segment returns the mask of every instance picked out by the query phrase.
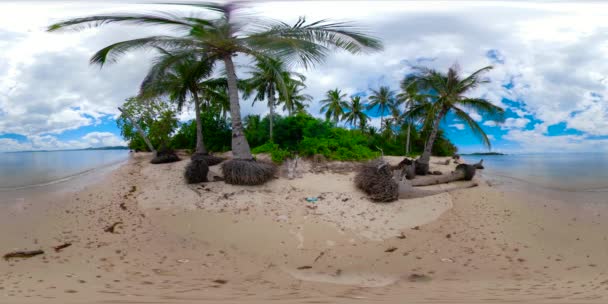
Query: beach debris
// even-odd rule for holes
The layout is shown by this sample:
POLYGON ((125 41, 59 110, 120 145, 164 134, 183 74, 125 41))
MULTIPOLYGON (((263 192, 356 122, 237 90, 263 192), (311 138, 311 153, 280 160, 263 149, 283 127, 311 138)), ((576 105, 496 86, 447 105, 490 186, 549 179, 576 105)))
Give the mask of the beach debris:
POLYGON ((484 169, 483 163, 483 159, 482 159, 477 163, 472 165, 477 169, 480 170, 484 169))
POLYGON ((444 174, 440 171, 439 171, 435 170, 437 171, 432 171, 432 174, 435 175, 440 175, 444 174))
POLYGON ((233 159, 222 163, 222 172, 226 183, 236 185, 260 185, 265 183, 274 178, 279 168, 274 163, 262 161, 237 159, 233 159))
POLYGON ((447 233, 445 237, 449 239, 450 239, 452 235, 448 233, 448 235, 447 233))
POLYGON ((388 163, 377 159, 361 165, 354 179, 356 187, 365 192, 371 200, 378 202, 391 202, 397 200, 399 197, 399 187, 397 183, 393 178, 391 167, 388 163))
POLYGON ((317 197, 306 197, 305 199, 307 202, 314 203, 318 201, 320 199, 317 197))
POLYGON ((117 226, 123 224, 122 222, 118 221, 109 226, 105 228, 104 229, 105 232, 112 233, 116 233, 115 231, 117 226))
POLYGON ((318 205, 306 205, 307 208, 313 210, 317 209, 318 207, 318 205))
POLYGON ((312 266, 301 266, 296 269, 300 270, 312 269, 312 266))
POLYGON ((28 258, 43 254, 44 254, 44 250, 34 250, 30 251, 18 251, 10 252, 6 254, 3 256, 4 260, 8 260, 12 258, 28 258))
POLYGON ((325 252, 326 251, 324 251, 320 252, 320 254, 314 259, 313 263, 316 263, 320 258, 324 256, 325 252))
POLYGON ((453 260, 449 258, 441 258, 441 262, 448 263, 454 263, 454 260, 453 260))
POLYGON ((71 246, 73 244, 65 242, 67 243, 64 243, 60 245, 53 247, 54 251, 57 252, 61 251, 61 250, 71 246))
POLYGON ((127 210, 126 203, 122 202, 123 203, 120 203, 119 207, 123 210, 127 210))
POLYGON ((204 157, 200 156, 196 156, 198 157, 193 157, 189 164, 186 167, 184 174, 184 176, 188 184, 191 184, 204 182, 208 182, 208 178, 209 168, 208 164, 204 157))
POLYGON ((229 281, 221 279, 217 279, 212 281, 212 282, 219 284, 225 284, 229 281))
POLYGON ((180 263, 187 263, 190 261, 187 259, 178 259, 177 262, 180 263))
POLYGON ((226 159, 208 154, 202 153, 195 153, 191 155, 191 160, 204 160, 207 164, 209 166, 213 166, 218 164, 224 161, 226 159))
POLYGON ((386 248, 385 252, 390 253, 391 253, 397 250, 399 248, 395 247, 391 247, 387 249, 386 248))
POLYGON ((179 161, 180 159, 173 149, 168 148, 164 143, 163 146, 156 152, 156 156, 150 161, 153 164, 159 164, 175 162, 179 161))
POLYGON ((396 237, 399 239, 406 239, 406 236, 402 231, 399 236, 396 237))
POLYGON ((408 279, 411 282, 427 282, 431 280, 431 277, 427 275, 414 273, 409 276, 408 279))
POLYGON ((414 230, 420 230, 420 227, 418 226, 416 226, 410 229, 414 230))
POLYGON ((411 186, 425 186, 441 184, 457 181, 463 180, 468 181, 472 180, 476 173, 476 169, 474 165, 464 164, 459 164, 454 171, 450 174, 439 176, 432 176, 417 178, 411 181, 411 186))

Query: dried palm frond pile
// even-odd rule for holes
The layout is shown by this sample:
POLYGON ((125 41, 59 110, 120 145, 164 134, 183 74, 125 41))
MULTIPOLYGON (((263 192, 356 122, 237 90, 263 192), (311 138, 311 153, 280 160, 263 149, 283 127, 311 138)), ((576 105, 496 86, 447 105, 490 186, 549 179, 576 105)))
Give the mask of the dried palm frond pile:
POLYGON ((274 177, 278 170, 277 166, 272 163, 260 161, 250 160, 233 159, 223 163, 222 166, 223 175, 226 183, 237 185, 260 185, 270 180, 274 177))
POLYGON ((399 191, 397 182, 393 178, 391 167, 389 164, 381 160, 374 160, 362 165, 355 177, 355 181, 356 187, 368 194, 373 201, 382 202, 391 202, 397 200, 399 196, 399 191))

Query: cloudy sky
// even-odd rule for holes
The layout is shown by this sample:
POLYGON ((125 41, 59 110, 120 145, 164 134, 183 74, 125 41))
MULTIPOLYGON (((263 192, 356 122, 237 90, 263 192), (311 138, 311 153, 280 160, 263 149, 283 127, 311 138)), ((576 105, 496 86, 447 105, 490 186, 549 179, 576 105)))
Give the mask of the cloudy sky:
MULTIPOLYGON (((507 120, 501 125, 470 113, 490 135, 494 150, 509 152, 608 151, 608 89, 608 4, 593 2, 473 1, 469 2, 361 1, 313 1, 249 2, 248 12, 292 23, 299 15, 311 20, 327 18, 356 21, 384 41, 384 52, 357 56, 340 53, 331 56, 325 64, 303 73, 307 75, 307 93, 315 97, 309 112, 320 116, 318 102, 329 89, 339 88, 349 94, 360 94, 384 84, 398 90, 398 82, 416 66, 421 65, 443 70, 456 63, 465 74, 487 65, 496 67, 487 76, 492 82, 470 93, 472 97, 483 97, 507 109, 507 120)), ((134 95, 150 63, 151 53, 133 53, 102 69, 88 64, 89 57, 97 50, 111 43, 164 31, 164 29, 111 26, 77 32, 47 33, 43 30, 51 23, 71 17, 111 12, 137 12, 174 9, 156 4, 127 4, 123 1, 36 1, 0 1, 0 151, 76 148, 125 144, 115 124, 116 108, 128 97, 134 95)), ((443 126, 450 138, 465 152, 482 150, 482 146, 461 121, 450 118, 443 126)), ((252 107, 249 102, 243 102, 243 114, 268 112, 262 104, 252 107)), ((247 68, 238 66, 240 76, 247 68)), ((379 124, 379 117, 374 117, 372 124, 379 124)), ((187 112, 182 117, 187 118, 192 114, 187 112)))

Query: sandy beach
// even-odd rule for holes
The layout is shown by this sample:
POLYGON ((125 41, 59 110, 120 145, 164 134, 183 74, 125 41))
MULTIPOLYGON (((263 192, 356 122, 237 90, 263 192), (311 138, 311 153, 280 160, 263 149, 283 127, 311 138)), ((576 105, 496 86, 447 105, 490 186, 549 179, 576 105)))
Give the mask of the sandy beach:
MULTIPOLYGON (((35 196, 0 206, 0 249, 2 254, 15 250, 44 250, 45 254, 25 259, 12 259, 0 262, 0 303, 269 303, 439 303, 605 303, 608 296, 608 221, 608 209, 596 195, 587 197, 503 187, 490 180, 477 178, 479 186, 428 197, 383 204, 372 203, 355 186, 348 165, 331 164, 319 169, 306 162, 301 165, 299 177, 292 180, 280 178, 258 187, 234 186, 219 181, 187 186, 181 176, 187 161, 151 166, 149 154, 141 153, 132 156, 128 162, 77 191, 35 196), (52 248, 67 243, 72 245, 57 251, 52 248), (319 198, 315 203, 306 202, 307 197, 319 198)), ((454 166, 438 165, 442 158, 431 160, 433 170, 449 173, 454 166)), ((399 162, 399 157, 386 157, 393 165, 399 162)), ((210 169, 219 176, 219 165, 210 169)))

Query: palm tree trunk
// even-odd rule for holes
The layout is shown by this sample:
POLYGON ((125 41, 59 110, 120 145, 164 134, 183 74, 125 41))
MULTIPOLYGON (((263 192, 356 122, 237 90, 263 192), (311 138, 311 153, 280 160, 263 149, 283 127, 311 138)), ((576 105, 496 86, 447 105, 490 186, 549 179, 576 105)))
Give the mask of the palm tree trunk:
POLYGON ((227 75, 228 90, 230 105, 230 109, 232 128, 232 152, 235 159, 249 160, 253 159, 250 148, 244 133, 241 117, 240 108, 236 74, 234 64, 232 60, 231 54, 229 54, 224 56, 223 61, 224 61, 227 75))
POLYGON ((268 100, 270 112, 269 121, 269 133, 270 141, 273 141, 273 128, 274 108, 275 102, 274 89, 272 85, 271 85, 269 89, 268 96, 268 100))
POLYGON ((427 165, 429 164, 432 148, 438 132, 439 126, 440 123, 443 118, 447 112, 447 109, 442 109, 433 125, 433 128, 429 137, 425 145, 425 147, 423 153, 418 160, 418 162, 427 165))
POLYGON ((406 157, 409 153, 410 141, 410 130, 411 124, 408 124, 406 139, 406 148, 405 146, 406 157))
POLYGON ((192 94, 194 99, 195 117, 196 123, 196 148, 194 152, 207 155, 208 153, 204 144, 202 128, 202 121, 201 116, 200 101, 196 90, 192 90, 192 94))

